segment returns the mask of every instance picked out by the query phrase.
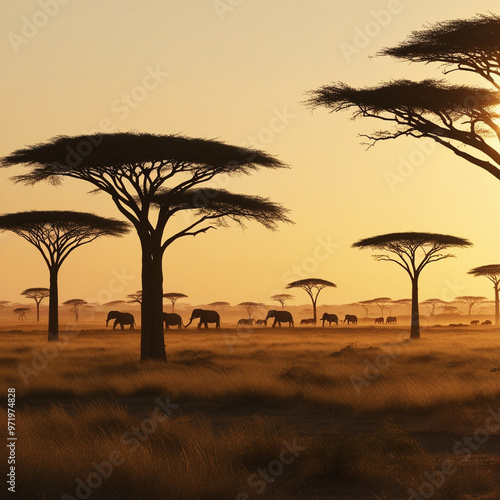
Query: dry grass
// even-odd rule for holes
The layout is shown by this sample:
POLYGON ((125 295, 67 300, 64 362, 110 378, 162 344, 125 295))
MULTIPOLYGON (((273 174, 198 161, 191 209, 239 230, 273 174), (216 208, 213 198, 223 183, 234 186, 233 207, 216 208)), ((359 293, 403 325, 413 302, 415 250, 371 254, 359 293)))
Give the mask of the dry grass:
MULTIPOLYGON (((203 332, 170 330, 166 336, 168 363, 138 363, 139 333, 133 332, 88 331, 77 334, 48 353, 51 360, 36 357, 48 349, 44 332, 1 333, 0 373, 3 394, 8 386, 17 388, 19 488, 35 485, 36 494, 21 489, 18 498, 59 498, 65 492, 75 496, 76 478, 84 478, 115 449, 126 459, 93 493, 91 498, 143 498, 216 499, 235 498, 239 492, 247 492, 251 498, 332 498, 332 491, 347 498, 408 498, 408 487, 417 488, 425 479, 424 472, 437 470, 445 459, 452 457, 452 443, 483 425, 489 408, 500 409, 499 369, 500 332, 493 328, 428 328, 420 342, 406 342, 406 328, 365 328, 228 330, 203 332), (124 443, 121 436, 150 417, 158 397, 180 405, 136 450, 124 443), (248 483, 249 477, 279 457, 284 443, 296 440, 306 449, 257 496, 257 487, 248 483), (22 378, 19 366, 35 370, 22 378)), ((460 468, 432 498, 499 498, 500 493, 494 472, 498 472, 496 435, 484 447, 476 451, 468 462, 456 461, 460 468)))

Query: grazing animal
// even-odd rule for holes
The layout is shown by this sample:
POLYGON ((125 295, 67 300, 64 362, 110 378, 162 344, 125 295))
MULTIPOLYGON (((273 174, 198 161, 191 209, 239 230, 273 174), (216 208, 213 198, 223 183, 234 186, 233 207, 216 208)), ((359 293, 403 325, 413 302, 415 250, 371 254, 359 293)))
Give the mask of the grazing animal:
POLYGON ((197 309, 193 309, 189 323, 184 327, 186 328, 190 325, 193 319, 197 318, 201 319, 198 325, 198 329, 201 329, 203 324, 207 330, 208 328, 208 323, 215 323, 215 328, 220 329, 220 316, 218 312, 211 310, 197 309))
POLYGON ((294 326, 293 318, 290 312, 279 310, 281 311, 274 310, 270 310, 266 317, 266 323, 269 318, 275 318, 272 327, 274 328, 278 322, 280 328, 282 322, 288 322, 290 327, 294 326))
POLYGON ((483 325, 490 325, 493 323, 489 320, 486 320, 481 323, 483 325))
POLYGON ((384 324, 384 318, 382 317, 379 317, 375 318, 375 324, 384 324))
POLYGON ((334 323, 338 325, 338 317, 336 314, 332 314, 324 313, 321 319, 323 323, 322 325, 324 328, 325 324, 325 320, 329 322, 329 326, 331 326, 332 323, 334 323))
POLYGON ((302 319, 300 324, 315 324, 314 318, 305 318, 307 319, 302 319))
POLYGON ((346 314, 343 322, 345 323, 346 321, 348 324, 353 323, 353 324, 357 324, 358 319, 356 315, 351 315, 347 314, 347 316, 346 314))
POLYGON ((469 323, 472 325, 479 325, 479 320, 473 320, 469 323))
POLYGON ((256 326, 260 326, 267 325, 266 320, 262 319, 258 319, 257 321, 256 319, 256 326))
POLYGON ((115 319, 113 326, 114 331, 118 323, 123 331, 125 325, 130 325, 130 329, 134 329, 135 324, 135 320, 133 315, 129 313, 125 313, 117 311, 109 311, 106 322, 106 328, 111 319, 115 319))
POLYGON ((397 317, 393 316, 389 316, 388 318, 387 316, 386 323, 389 324, 397 324, 397 317))
POLYGON ((182 328, 182 320, 181 316, 176 313, 163 313, 163 319, 165 327, 165 329, 169 329, 169 326, 178 326, 179 329, 182 328))
POLYGON ((240 319, 237 324, 238 324, 238 326, 242 325, 247 326, 252 326, 253 324, 253 319, 240 319))

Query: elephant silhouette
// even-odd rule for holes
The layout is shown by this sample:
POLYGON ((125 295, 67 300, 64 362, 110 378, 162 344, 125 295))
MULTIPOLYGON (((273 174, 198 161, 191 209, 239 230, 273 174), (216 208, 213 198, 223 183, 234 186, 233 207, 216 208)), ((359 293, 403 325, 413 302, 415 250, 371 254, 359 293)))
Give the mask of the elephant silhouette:
POLYGON ((193 320, 199 317, 200 321, 198 325, 198 329, 201 329, 203 324, 207 330, 208 328, 208 323, 215 323, 215 328, 220 329, 220 316, 218 312, 211 310, 197 309, 193 309, 189 323, 185 327, 186 329, 190 325, 193 320))
POLYGON ((386 324, 397 324, 397 317, 393 316, 388 316, 386 320, 386 324))
POLYGON ((130 329, 134 329, 135 324, 135 320, 133 315, 129 313, 116 311, 109 311, 106 321, 106 328, 111 319, 115 319, 113 326, 113 331, 117 327, 115 326, 120 325, 122 330, 124 329, 124 325, 130 325, 130 329))
POLYGON ((257 325, 255 326, 264 326, 262 325, 266 326, 267 325, 266 320, 262 319, 258 319, 255 324, 257 325))
POLYGON ((286 311, 281 311, 271 310, 267 313, 266 320, 266 325, 269 318, 274 318, 274 321, 271 327, 275 327, 278 322, 280 328, 282 322, 288 322, 290 327, 294 326, 293 318, 290 312, 286 311))
POLYGON ((352 324, 357 324, 358 319, 356 315, 351 315, 347 314, 347 316, 346 314, 343 323, 347 322, 347 324, 354 323, 352 324))
MULTIPOLYGON (((384 318, 382 317, 379 317, 375 318, 375 324, 384 324, 384 318)), ((389 318, 386 319, 389 320, 389 318)))
POLYGON ((179 329, 182 328, 182 319, 180 315, 176 313, 163 313, 163 320, 165 327, 165 329, 169 329, 169 326, 178 326, 179 329))
POLYGON ((332 314, 324 313, 321 319, 323 323, 322 325, 324 328, 325 324, 325 320, 329 322, 329 326, 331 326, 332 323, 336 323, 338 326, 338 317, 336 314, 332 314))

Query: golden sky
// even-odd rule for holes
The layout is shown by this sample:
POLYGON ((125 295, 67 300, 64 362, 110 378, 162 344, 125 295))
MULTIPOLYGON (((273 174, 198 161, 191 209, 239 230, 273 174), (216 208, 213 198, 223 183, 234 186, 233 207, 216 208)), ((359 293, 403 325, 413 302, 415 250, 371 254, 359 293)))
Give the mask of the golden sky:
MULTIPOLYGON (((275 234, 251 223, 244 232, 238 226, 179 241, 166 252, 164 264, 164 291, 184 292, 193 305, 219 300, 232 302, 265 301, 295 278, 319 277, 335 282, 339 288, 323 291, 320 303, 339 304, 386 295, 395 299, 410 297, 409 277, 394 264, 374 262, 368 250, 351 249, 351 244, 358 239, 388 232, 407 231, 442 232, 470 239, 475 247, 455 252, 457 257, 428 266, 421 277, 421 299, 436 297, 449 300, 458 295, 493 295, 487 280, 466 275, 472 267, 500 262, 500 237, 496 228, 500 183, 491 176, 432 144, 407 139, 380 144, 366 152, 357 134, 374 130, 381 123, 367 120, 350 121, 347 113, 329 114, 324 110, 309 111, 303 104, 307 91, 338 79, 359 86, 395 78, 441 77, 440 69, 372 56, 381 48, 395 44, 426 23, 498 11, 498 1, 478 0, 474 2, 395 0, 346 2, 326 0, 105 0, 24 0, 2 3, 0 19, 2 71, 2 129, 0 154, 62 134, 76 135, 92 131, 134 131, 212 138, 265 150, 291 166, 290 170, 257 173, 250 177, 231 179, 226 189, 269 197, 289 207, 295 225, 284 225, 275 234)), ((75 251, 60 270, 60 301, 75 298, 103 302, 122 298, 140 288, 140 252, 136 234, 120 239, 103 239, 75 251)), ((1 213, 39 209, 80 210, 119 218, 119 213, 107 195, 89 196, 90 184, 67 180, 59 187, 14 185, 9 179, 18 169, 1 170, 1 213)), ((24 288, 48 285, 48 271, 36 249, 12 233, 0 234, 1 262, 0 299, 18 301, 24 288)), ((296 291, 296 304, 309 301, 304 292, 296 291)), ((464 76, 454 73, 448 78, 460 83, 464 76)))

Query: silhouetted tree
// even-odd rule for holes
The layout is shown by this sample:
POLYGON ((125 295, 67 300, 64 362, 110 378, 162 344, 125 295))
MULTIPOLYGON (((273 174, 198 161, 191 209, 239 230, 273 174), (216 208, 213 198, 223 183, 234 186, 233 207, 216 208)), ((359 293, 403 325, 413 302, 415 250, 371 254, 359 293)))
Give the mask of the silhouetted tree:
POLYGON ((248 301, 247 302, 243 302, 238 305, 245 307, 247 311, 248 315, 248 319, 252 319, 252 312, 256 309, 260 307, 263 307, 264 305, 263 303, 259 303, 248 301))
POLYGON ((229 302, 221 301, 217 301, 209 304, 208 305, 216 308, 217 309, 223 309, 231 304, 229 302))
POLYGON ((174 312, 174 310, 175 302, 179 299, 188 297, 188 296, 182 293, 171 292, 169 293, 165 293, 164 292, 163 297, 167 298, 171 303, 172 305, 172 312, 174 312))
POLYGON ((39 307, 42 300, 50 295, 50 290, 47 288, 29 288, 20 293, 28 298, 35 300, 36 308, 37 322, 39 322, 39 307))
POLYGON ((500 264, 493 264, 489 265, 486 265, 474 268, 467 273, 477 277, 483 276, 490 280, 493 284, 494 291, 495 317, 495 325, 499 326, 499 309, 500 311, 499 302, 499 295, 500 273, 500 264))
POLYGON ((374 255, 375 260, 394 262, 404 269, 410 276, 412 288, 411 338, 416 339, 420 338, 418 291, 418 279, 424 267, 429 264, 446 258, 453 257, 453 255, 440 253, 450 247, 464 247, 471 246, 470 242, 462 238, 447 235, 430 233, 404 232, 406 233, 394 233, 381 235, 360 240, 351 245, 356 248, 368 248, 389 252, 385 254, 374 255))
POLYGON ((368 301, 370 303, 375 305, 379 307, 381 316, 384 316, 384 311, 392 301, 393 300, 389 297, 378 297, 380 298, 375 298, 368 301))
POLYGON ((460 314, 460 309, 457 307, 450 304, 446 305, 441 305, 440 307, 443 312, 450 314, 460 314))
POLYGON ((10 304, 10 301, 2 300, 0 300, 0 310, 4 308, 6 305, 10 304))
POLYGON ((2 166, 27 165, 31 172, 13 178, 18 182, 33 184, 44 180, 56 182, 62 177, 69 177, 86 181, 110 195, 120 211, 134 226, 140 240, 142 255, 141 359, 157 359, 166 360, 163 327, 163 281, 162 260, 166 248, 179 238, 198 235, 218 226, 224 226, 233 220, 241 225, 250 220, 259 222, 267 228, 275 230, 278 222, 291 222, 287 216, 287 210, 280 205, 262 197, 231 193, 226 190, 205 186, 219 175, 234 176, 251 173, 261 168, 276 169, 286 167, 279 160, 261 151, 228 145, 217 141, 170 135, 159 135, 132 133, 114 133, 71 137, 61 136, 44 143, 17 150, 2 160, 2 166), (168 222, 174 229, 171 234, 165 234, 168 222))
POLYGON ((119 299, 120 300, 115 300, 107 302, 101 305, 108 306, 112 306, 119 305, 125 303, 126 303, 126 301, 119 299))
POLYGON ((371 135, 365 135, 372 145, 377 142, 402 137, 430 138, 462 158, 500 179, 500 153, 490 138, 500 139, 500 128, 498 124, 500 97, 500 17, 489 13, 465 20, 460 19, 437 23, 421 31, 414 31, 407 40, 394 47, 382 49, 381 54, 412 62, 438 62, 444 65, 446 73, 462 71, 480 76, 495 88, 489 89, 477 86, 451 84, 443 80, 427 79, 417 82, 402 79, 364 88, 355 88, 341 82, 322 87, 310 93, 309 106, 314 107, 323 106, 333 112, 348 110, 352 112, 354 118, 361 117, 379 118, 386 124, 394 123, 394 128, 380 130, 371 135))
POLYGON ((420 304, 427 305, 431 306, 431 316, 434 317, 435 315, 435 310, 436 306, 442 304, 446 304, 446 302, 440 299, 435 298, 431 298, 424 301, 420 304))
POLYGON ((314 322, 317 323, 317 301, 319 294, 321 290, 327 287, 336 287, 337 285, 332 282, 326 280, 314 278, 309 278, 289 283, 286 287, 287 289, 294 288, 300 288, 304 290, 308 294, 311 299, 313 308, 313 314, 314 322))
POLYGON ((294 296, 290 294, 277 294, 270 297, 273 300, 279 302, 282 306, 282 308, 284 308, 285 302, 294 298, 294 296))
POLYGON ((368 316, 368 314, 369 306, 373 304, 372 299, 367 300, 361 301, 356 304, 358 304, 364 309, 365 313, 365 318, 369 317, 368 316))
POLYGON ((32 211, 8 214, 0 216, 0 230, 9 230, 22 237, 37 248, 40 252, 49 270, 50 285, 48 335, 49 340, 58 340, 58 273, 61 266, 71 252, 78 247, 89 243, 102 236, 122 236, 129 230, 127 223, 113 219, 107 219, 93 214, 68 211, 32 211))
POLYGON ((24 321, 25 318, 26 320, 26 314, 31 311, 29 307, 18 307, 13 310, 14 313, 18 315, 18 320, 20 321, 24 321))
POLYGON ((135 292, 127 295, 127 298, 130 299, 126 302, 131 303, 136 303, 136 302, 141 305, 142 305, 142 292, 143 291, 139 290, 135 292))
POLYGON ((455 297, 455 301, 462 303, 468 307, 468 317, 469 315, 470 317, 472 308, 475 304, 480 303, 486 300, 486 297, 480 296, 457 296, 459 297, 455 297))
POLYGON ((75 315, 75 321, 78 322, 79 318, 79 312, 81 307, 88 304, 86 300, 80 299, 71 299, 64 302, 63 305, 67 305, 72 307, 71 308, 75 315))

